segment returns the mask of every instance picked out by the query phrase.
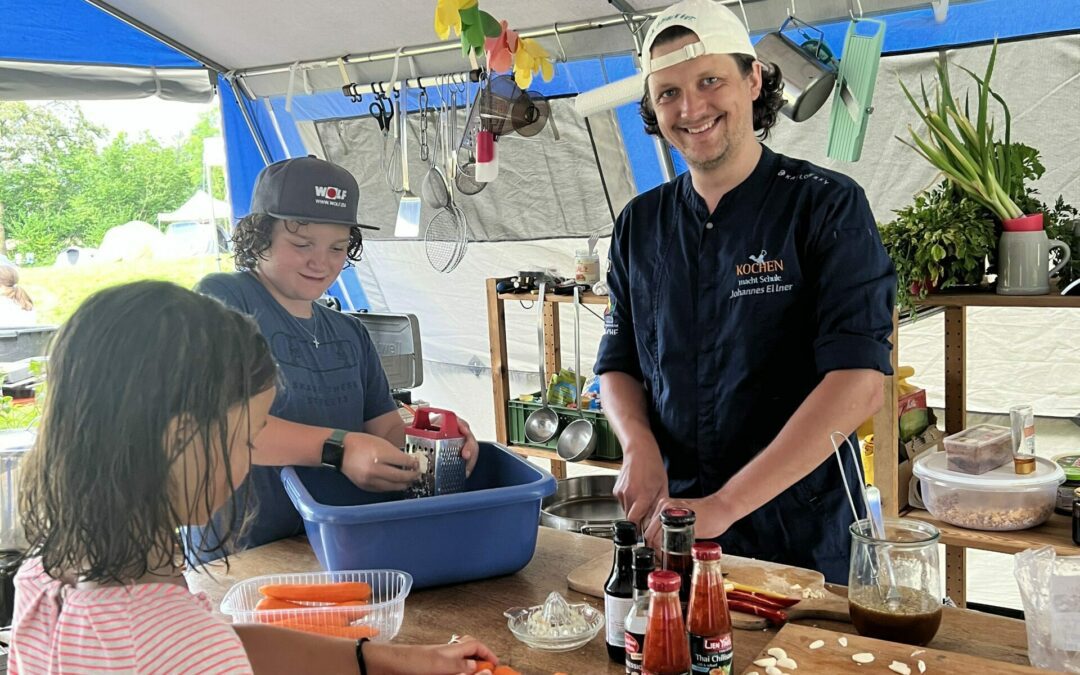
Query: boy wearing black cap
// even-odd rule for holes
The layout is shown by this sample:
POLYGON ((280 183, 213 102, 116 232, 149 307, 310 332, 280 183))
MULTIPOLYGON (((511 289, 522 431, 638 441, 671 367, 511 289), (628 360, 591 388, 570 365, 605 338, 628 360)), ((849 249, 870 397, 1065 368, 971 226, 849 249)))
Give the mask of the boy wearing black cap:
MULTIPOLYGON (((404 445, 404 428, 374 345, 361 322, 316 303, 346 265, 359 261, 362 250, 361 228, 378 229, 357 223, 359 191, 355 178, 343 167, 312 157, 288 159, 266 167, 257 178, 250 213, 237 224, 233 237, 237 272, 212 274, 201 280, 195 289, 255 318, 270 345, 285 383, 275 400, 266 429, 256 438, 252 469, 243 489, 253 490, 258 503, 255 519, 238 547, 248 547, 303 533, 302 521, 284 490, 276 466, 325 464, 339 469, 360 487, 374 491, 402 490, 417 478, 413 458, 398 449, 404 445)), ((478 446, 466 424, 467 443, 463 451, 470 473, 478 455, 478 446)), ((203 531, 208 541, 216 539, 212 524, 203 531)))

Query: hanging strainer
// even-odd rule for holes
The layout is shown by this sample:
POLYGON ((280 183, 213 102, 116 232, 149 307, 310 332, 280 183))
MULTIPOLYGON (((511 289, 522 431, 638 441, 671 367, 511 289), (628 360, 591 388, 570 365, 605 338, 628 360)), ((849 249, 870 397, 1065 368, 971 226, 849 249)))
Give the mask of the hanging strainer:
MULTIPOLYGON (((447 194, 447 201, 444 208, 439 209, 429 221, 425 233, 425 252, 429 262, 436 271, 448 273, 454 270, 463 258, 468 240, 467 217, 454 201, 453 184, 449 184, 447 194)), ((448 166, 448 173, 452 174, 455 163, 449 140, 453 138, 454 125, 453 114, 456 98, 451 94, 451 108, 450 127, 447 140, 443 145, 444 151, 444 159, 448 166)))

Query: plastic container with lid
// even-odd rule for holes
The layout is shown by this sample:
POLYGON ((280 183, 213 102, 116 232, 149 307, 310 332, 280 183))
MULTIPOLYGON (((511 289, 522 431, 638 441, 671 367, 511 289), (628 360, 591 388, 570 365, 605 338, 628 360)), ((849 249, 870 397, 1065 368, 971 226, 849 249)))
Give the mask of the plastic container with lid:
POLYGON ((1064 470, 1046 458, 1036 458, 1036 470, 1030 474, 1021 476, 1015 473, 1011 462, 978 475, 949 470, 947 453, 931 451, 914 462, 913 473, 920 481, 923 501, 931 514, 939 520, 962 527, 980 530, 1020 530, 1040 525, 1048 519, 1054 510, 1059 485, 1065 481, 1064 470))
POLYGON ((1055 510, 1064 515, 1071 516, 1073 511, 1072 506, 1075 489, 1080 488, 1080 454, 1073 453, 1060 455, 1053 458, 1054 462, 1063 469, 1065 476, 1065 481, 1058 489, 1055 510))
POLYGON ((972 475, 979 475, 1011 462, 1013 455, 1011 428, 1003 426, 980 424, 944 438, 944 445, 948 460, 948 469, 972 475))

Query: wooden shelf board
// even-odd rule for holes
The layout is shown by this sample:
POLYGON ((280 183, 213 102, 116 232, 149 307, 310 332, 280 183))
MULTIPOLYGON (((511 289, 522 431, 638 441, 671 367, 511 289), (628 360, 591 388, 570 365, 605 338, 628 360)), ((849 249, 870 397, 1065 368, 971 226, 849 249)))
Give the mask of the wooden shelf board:
MULTIPOLYGON (((499 300, 510 301, 533 302, 537 300, 538 294, 534 293, 501 293, 497 295, 499 300)), ((608 303, 608 296, 600 296, 589 292, 580 295, 582 304, 605 305, 608 303)), ((551 293, 545 293, 545 302, 566 303, 573 304, 573 295, 555 295, 551 293)))
POLYGON ((955 307, 974 306, 997 307, 1028 307, 1051 308, 1080 308, 1080 296, 1072 295, 1063 297, 1055 288, 1050 294, 1034 296, 1008 296, 986 291, 950 292, 931 294, 917 304, 923 307, 955 307))
POLYGON ((934 519, 926 510, 912 509, 904 516, 932 524, 941 531, 941 543, 961 547, 1012 554, 1031 548, 1036 548, 1047 545, 1054 546, 1058 555, 1071 556, 1080 555, 1080 547, 1073 545, 1071 518, 1055 512, 1045 524, 1031 529, 1015 531, 979 531, 959 527, 934 519))
MULTIPOLYGON (((564 461, 555 451, 551 450, 510 444, 509 449, 521 455, 551 460, 564 461)), ((589 459, 572 463, 580 465, 585 465, 609 469, 617 471, 621 469, 621 461, 617 460, 589 459)))

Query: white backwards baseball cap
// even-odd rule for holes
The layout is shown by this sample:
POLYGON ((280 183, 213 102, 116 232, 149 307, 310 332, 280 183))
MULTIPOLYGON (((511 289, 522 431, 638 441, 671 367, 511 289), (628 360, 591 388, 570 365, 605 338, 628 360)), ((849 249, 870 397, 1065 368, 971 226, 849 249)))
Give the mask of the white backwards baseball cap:
POLYGON ((666 9, 655 18, 645 36, 641 57, 642 76, 647 77, 654 72, 708 54, 744 54, 756 58, 756 54, 745 26, 729 8, 712 0, 683 0, 666 9), (650 55, 657 36, 672 26, 682 26, 694 32, 699 37, 699 42, 692 43, 677 51, 655 58, 650 55))
POLYGON ((644 80, 654 72, 706 54, 743 54, 756 58, 756 54, 746 28, 733 12, 725 6, 712 0, 683 0, 668 7, 655 18, 646 34, 641 55, 641 73, 580 94, 575 99, 575 109, 584 117, 617 107, 641 98, 644 80), (673 26, 681 26, 693 31, 700 40, 681 49, 657 58, 651 56, 652 47, 660 33, 673 26))

